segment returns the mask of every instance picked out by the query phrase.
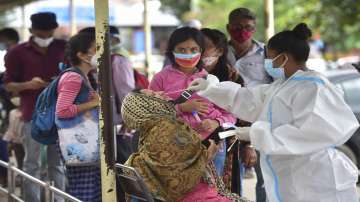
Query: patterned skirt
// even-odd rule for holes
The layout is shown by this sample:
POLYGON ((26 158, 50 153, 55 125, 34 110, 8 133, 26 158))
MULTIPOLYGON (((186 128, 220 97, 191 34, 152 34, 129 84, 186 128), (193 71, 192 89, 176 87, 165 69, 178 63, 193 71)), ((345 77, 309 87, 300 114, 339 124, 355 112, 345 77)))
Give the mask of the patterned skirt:
POLYGON ((68 180, 68 184, 66 189, 69 194, 77 198, 82 201, 87 202, 101 202, 101 176, 100 167, 96 166, 66 166, 66 175, 68 180))

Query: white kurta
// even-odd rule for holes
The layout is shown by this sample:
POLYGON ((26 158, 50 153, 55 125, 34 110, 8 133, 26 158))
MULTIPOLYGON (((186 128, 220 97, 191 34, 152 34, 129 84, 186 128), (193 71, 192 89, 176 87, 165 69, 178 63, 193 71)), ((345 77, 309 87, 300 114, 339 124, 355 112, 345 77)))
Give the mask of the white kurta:
POLYGON ((261 164, 267 196, 271 202, 358 202, 358 197, 356 191, 356 183, 358 175, 357 168, 345 155, 333 148, 346 142, 353 134, 359 126, 358 122, 353 113, 343 98, 343 92, 318 73, 311 71, 299 71, 287 80, 278 80, 271 84, 258 86, 254 88, 243 88, 239 85, 231 82, 223 82, 211 85, 205 90, 197 93, 207 98, 219 106, 231 112, 239 118, 247 121, 254 122, 250 131, 250 138, 252 143, 261 153, 261 164))

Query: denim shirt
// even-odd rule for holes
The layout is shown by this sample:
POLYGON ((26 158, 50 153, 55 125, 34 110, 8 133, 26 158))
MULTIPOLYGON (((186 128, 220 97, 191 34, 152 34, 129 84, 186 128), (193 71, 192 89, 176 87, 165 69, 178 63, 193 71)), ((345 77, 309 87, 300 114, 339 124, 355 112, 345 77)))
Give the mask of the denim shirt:
POLYGON ((228 48, 229 46, 228 59, 229 63, 238 71, 244 80, 245 86, 250 87, 255 86, 261 84, 267 84, 272 82, 271 78, 266 72, 264 68, 264 60, 265 56, 264 51, 264 44, 257 41, 253 40, 253 46, 251 50, 244 56, 240 58, 237 58, 235 48, 229 43, 228 48))

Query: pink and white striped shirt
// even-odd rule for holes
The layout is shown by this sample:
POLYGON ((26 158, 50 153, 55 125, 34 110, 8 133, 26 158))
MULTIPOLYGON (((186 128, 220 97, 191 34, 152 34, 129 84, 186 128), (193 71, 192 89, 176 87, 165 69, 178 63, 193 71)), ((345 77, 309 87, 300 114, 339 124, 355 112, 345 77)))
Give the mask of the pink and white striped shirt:
POLYGON ((60 78, 57 90, 58 92, 58 96, 56 106, 56 116, 60 118, 70 118, 75 117, 78 113, 78 108, 76 104, 74 104, 74 102, 76 98, 80 91, 83 80, 81 75, 77 73, 73 72, 66 72, 60 78))

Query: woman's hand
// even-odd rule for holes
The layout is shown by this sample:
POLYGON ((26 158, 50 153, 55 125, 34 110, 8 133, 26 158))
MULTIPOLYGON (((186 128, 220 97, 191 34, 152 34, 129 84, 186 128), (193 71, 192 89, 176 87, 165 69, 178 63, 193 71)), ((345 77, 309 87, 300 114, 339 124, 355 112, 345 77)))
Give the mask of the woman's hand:
POLYGON ((89 97, 90 97, 88 102, 77 105, 77 107, 78 113, 83 112, 87 112, 87 111, 92 109, 98 107, 100 102, 99 94, 96 92, 91 92, 89 97))
POLYGON ((148 89, 142 89, 140 92, 144 94, 150 96, 152 96, 168 101, 172 99, 168 96, 166 94, 164 91, 155 91, 148 89))
POLYGON ((209 74, 206 77, 206 79, 202 78, 198 78, 192 81, 188 87, 187 90, 198 91, 205 91, 210 85, 214 85, 220 82, 219 81, 219 80, 215 75, 209 74))
POLYGON ((127 127, 128 126, 124 123, 122 123, 120 130, 119 132, 118 130, 118 134, 120 134, 124 137, 126 136, 130 137, 134 136, 133 135, 134 130, 127 127))
POLYGON ((235 68, 230 67, 228 68, 229 72, 229 77, 231 81, 237 81, 238 80, 240 75, 238 73, 235 68))
POLYGON ((94 107, 98 107, 100 102, 99 94, 96 92, 92 92, 90 96, 90 101, 88 102, 92 104, 91 105, 94 109, 94 107))
POLYGON ((206 79, 200 78, 198 78, 192 81, 187 89, 190 90, 195 91, 199 91, 204 90, 208 87, 209 83, 206 79))
POLYGON ((239 84, 242 86, 244 86, 244 81, 240 74, 239 73, 234 67, 230 66, 228 66, 229 78, 231 81, 239 84))
POLYGON ((209 138, 210 145, 207 150, 207 160, 209 161, 213 160, 220 147, 221 146, 216 145, 214 140, 210 139, 209 138))
POLYGON ((256 164, 257 160, 257 154, 254 148, 249 144, 247 146, 246 144, 242 150, 242 160, 246 168, 247 167, 252 167, 256 164))
POLYGON ((220 126, 220 125, 218 121, 209 119, 207 119, 203 120, 199 125, 198 128, 200 131, 204 131, 211 132, 216 131, 214 130, 220 126))
POLYGON ((199 114, 203 116, 207 114, 208 112, 208 104, 204 102, 200 99, 193 99, 186 101, 186 102, 179 105, 179 109, 183 112, 191 113, 195 111, 197 111, 199 114))

